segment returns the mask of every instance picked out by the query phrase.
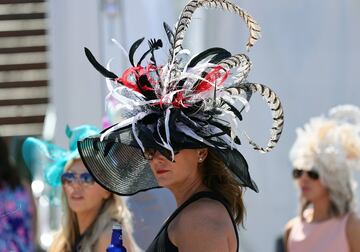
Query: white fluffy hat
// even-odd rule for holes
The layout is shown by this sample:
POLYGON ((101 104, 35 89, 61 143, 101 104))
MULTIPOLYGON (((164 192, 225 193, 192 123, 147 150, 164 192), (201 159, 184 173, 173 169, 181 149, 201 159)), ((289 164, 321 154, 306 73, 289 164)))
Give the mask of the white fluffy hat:
POLYGON ((308 170, 313 169, 317 170, 320 176, 321 182, 329 188, 331 199, 341 215, 354 207, 354 198, 355 182, 352 176, 352 171, 356 169, 360 169, 360 108, 353 105, 341 105, 333 108, 329 111, 328 116, 323 116, 311 118, 309 122, 305 124, 303 128, 297 128, 297 138, 290 151, 290 159, 294 167, 308 170))

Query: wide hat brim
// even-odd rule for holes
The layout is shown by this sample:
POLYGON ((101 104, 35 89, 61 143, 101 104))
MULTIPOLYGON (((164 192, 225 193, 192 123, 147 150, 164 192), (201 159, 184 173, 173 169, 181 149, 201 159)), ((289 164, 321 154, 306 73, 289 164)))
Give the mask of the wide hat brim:
MULTIPOLYGON (((135 194, 142 191, 160 187, 150 167, 149 161, 145 158, 142 150, 134 138, 131 128, 125 128, 112 133, 101 141, 100 138, 101 134, 86 138, 78 142, 78 148, 80 156, 86 167, 100 185, 106 189, 116 194, 126 196, 135 194)), ((248 187, 257 192, 258 190, 256 185, 250 176, 247 163, 242 154, 234 149, 221 149, 207 147, 215 152, 223 161, 240 185, 248 187)), ((202 148, 206 145, 184 135, 182 136, 182 149, 187 149, 202 148)), ((157 145, 155 141, 142 141, 146 148, 155 148, 162 152, 162 148, 157 145)), ((148 137, 149 140, 154 138, 148 137)))

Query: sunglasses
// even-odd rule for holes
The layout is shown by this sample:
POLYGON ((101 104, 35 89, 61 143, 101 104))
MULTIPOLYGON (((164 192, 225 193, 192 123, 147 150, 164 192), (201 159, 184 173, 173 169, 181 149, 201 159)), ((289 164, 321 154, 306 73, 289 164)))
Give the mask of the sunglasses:
POLYGON ((319 173, 317 171, 313 170, 294 169, 293 168, 292 174, 294 179, 298 179, 302 176, 304 172, 306 173, 308 177, 314 180, 318 180, 319 178, 319 173))
MULTIPOLYGON (((158 150, 153 148, 146 148, 144 151, 144 155, 145 159, 149 160, 150 161, 154 158, 155 154, 158 150)), ((167 159, 171 160, 172 155, 171 151, 167 150, 161 150, 163 151, 159 151, 161 155, 165 156, 167 159)), ((174 155, 178 154, 181 151, 174 151, 174 155)))
POLYGON ((71 172, 64 172, 61 177, 61 181, 63 185, 72 184, 75 182, 77 182, 83 185, 85 184, 88 185, 94 184, 95 181, 93 176, 90 173, 86 172, 79 174, 78 174, 71 172))

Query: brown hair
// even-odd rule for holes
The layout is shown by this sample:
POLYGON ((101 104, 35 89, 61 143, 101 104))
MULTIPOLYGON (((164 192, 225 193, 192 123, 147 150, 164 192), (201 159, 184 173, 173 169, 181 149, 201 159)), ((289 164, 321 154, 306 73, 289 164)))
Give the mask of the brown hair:
POLYGON ((246 212, 245 207, 243 201, 243 193, 244 189, 235 179, 229 170, 224 163, 216 154, 209 150, 202 169, 203 177, 203 184, 213 191, 223 196, 227 202, 231 212, 234 216, 236 224, 243 224, 243 220, 246 212))

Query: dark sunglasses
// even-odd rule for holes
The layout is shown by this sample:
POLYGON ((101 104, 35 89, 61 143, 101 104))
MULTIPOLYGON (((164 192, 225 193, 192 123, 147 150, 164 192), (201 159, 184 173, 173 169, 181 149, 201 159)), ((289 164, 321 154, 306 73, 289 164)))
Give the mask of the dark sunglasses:
POLYGON ((292 174, 294 179, 296 179, 300 178, 303 174, 305 172, 309 178, 313 179, 314 180, 320 179, 319 178, 319 173, 317 171, 313 170, 294 169, 293 168, 292 174))
POLYGON ((93 177, 90 173, 86 172, 79 174, 78 174, 71 172, 64 172, 61 177, 61 181, 63 185, 67 184, 71 184, 75 182, 77 182, 81 184, 85 184, 89 185, 94 183, 95 181, 93 177))
MULTIPOLYGON (((145 159, 149 160, 150 161, 152 160, 155 154, 158 150, 153 148, 145 148, 144 155, 145 159)), ((169 150, 163 150, 159 151, 161 155, 165 156, 167 159, 171 160, 172 154, 169 150)), ((178 154, 181 151, 174 151, 174 155, 178 154)))

